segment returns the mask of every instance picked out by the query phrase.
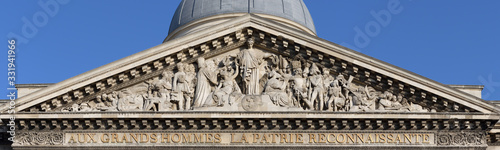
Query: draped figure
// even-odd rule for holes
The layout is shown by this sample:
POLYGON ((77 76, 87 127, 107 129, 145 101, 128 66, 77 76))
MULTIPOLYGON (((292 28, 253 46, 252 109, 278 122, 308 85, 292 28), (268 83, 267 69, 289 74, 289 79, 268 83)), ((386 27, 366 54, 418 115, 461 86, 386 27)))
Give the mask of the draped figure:
POLYGON ((208 68, 204 58, 198 58, 197 62, 198 64, 199 70, 197 74, 197 83, 195 91, 194 102, 193 106, 196 107, 202 107, 205 103, 211 92, 212 86, 210 85, 215 84, 213 85, 217 84, 217 77, 213 70, 211 70, 208 68))

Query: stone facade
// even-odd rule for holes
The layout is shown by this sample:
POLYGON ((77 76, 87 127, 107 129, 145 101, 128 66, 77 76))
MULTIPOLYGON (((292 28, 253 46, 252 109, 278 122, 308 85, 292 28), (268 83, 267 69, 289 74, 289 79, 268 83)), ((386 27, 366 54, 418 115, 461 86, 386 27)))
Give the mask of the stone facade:
MULTIPOLYGON (((355 149, 359 148, 382 149, 486 149, 493 139, 490 132, 499 119, 499 108, 475 96, 428 79, 301 31, 281 25, 276 22, 251 14, 247 14, 230 20, 210 29, 186 35, 139 53, 42 89, 22 97, 18 101, 15 121, 17 132, 12 147, 16 149, 148 149, 303 149, 355 149)), ((2 126, 9 124, 9 115, 4 114, 8 109, 4 106, 0 106, 2 126)))

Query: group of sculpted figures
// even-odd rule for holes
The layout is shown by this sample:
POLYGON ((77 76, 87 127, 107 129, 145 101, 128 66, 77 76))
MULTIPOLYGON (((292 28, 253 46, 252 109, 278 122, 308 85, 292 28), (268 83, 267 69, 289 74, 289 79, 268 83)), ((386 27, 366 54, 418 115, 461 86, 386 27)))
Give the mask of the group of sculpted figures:
POLYGON ((279 107, 300 108, 304 110, 329 111, 352 111, 356 112, 371 111, 402 111, 423 112, 428 111, 420 106, 410 102, 400 94, 394 94, 388 91, 380 92, 368 86, 360 86, 352 83, 353 77, 346 78, 342 75, 332 75, 329 68, 320 68, 315 63, 307 62, 299 56, 292 58, 287 58, 253 49, 253 39, 248 41, 249 48, 241 50, 238 54, 207 60, 203 58, 198 58, 196 63, 191 64, 177 63, 175 70, 165 70, 160 77, 156 77, 145 82, 129 88, 97 96, 95 100, 86 103, 76 104, 64 111, 156 111, 191 110, 203 107, 212 107, 216 109, 227 105, 232 105, 236 102, 240 101, 246 96, 266 96, 275 105, 279 107))

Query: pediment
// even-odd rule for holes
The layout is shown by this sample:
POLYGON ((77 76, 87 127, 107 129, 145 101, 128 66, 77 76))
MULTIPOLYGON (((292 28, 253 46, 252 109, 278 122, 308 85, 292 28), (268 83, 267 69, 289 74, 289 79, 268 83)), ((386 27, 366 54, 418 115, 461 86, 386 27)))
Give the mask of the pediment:
MULTIPOLYGON (((497 107, 481 99, 376 59, 308 34, 253 15, 245 15, 210 29, 178 38, 66 80, 18 99, 16 111, 20 112, 109 111, 244 111, 315 111, 380 112, 478 112, 487 114, 498 113, 497 107)), ((7 111, 5 106, 2 111, 7 111)))

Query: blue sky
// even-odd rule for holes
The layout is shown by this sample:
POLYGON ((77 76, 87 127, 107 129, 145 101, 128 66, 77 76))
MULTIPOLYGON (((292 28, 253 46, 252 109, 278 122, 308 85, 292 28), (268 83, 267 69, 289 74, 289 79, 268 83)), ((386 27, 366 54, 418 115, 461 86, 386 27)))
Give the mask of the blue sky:
MULTIPOLYGON (((482 97, 487 100, 500 100, 500 8, 500 1, 496 0, 334 0, 305 0, 313 18, 319 37, 342 45, 445 84, 486 85, 482 97), (372 14, 383 14, 389 12, 391 20, 386 17, 377 17, 372 14)), ((39 3, 49 3, 54 0, 2 0, 0 12, 2 20, 0 24, 0 43, 4 48, 3 59, 0 71, 1 85, 3 93, 0 99, 7 99, 7 44, 8 36, 15 34, 25 39, 19 38, 17 42, 16 65, 16 83, 56 83, 114 61, 162 43, 167 34, 172 16, 180 0, 149 0, 145 1, 129 0, 113 0, 99 1, 69 0, 59 1, 59 10, 47 13, 39 3), (39 23, 34 25, 37 31, 22 30, 27 23, 23 19, 32 23, 35 15, 39 23), (44 13, 48 19, 43 20, 44 13)))

